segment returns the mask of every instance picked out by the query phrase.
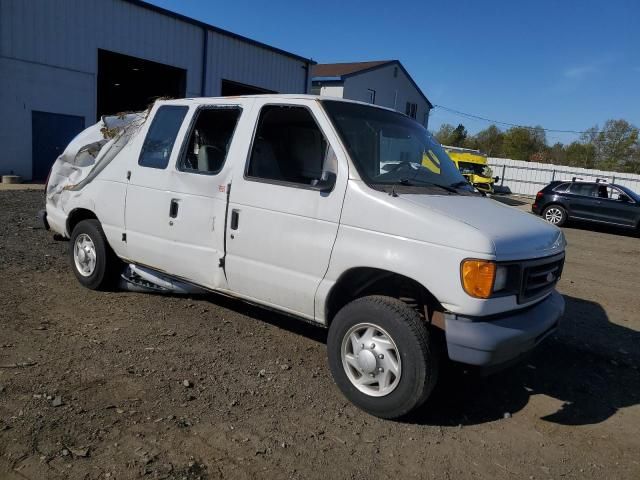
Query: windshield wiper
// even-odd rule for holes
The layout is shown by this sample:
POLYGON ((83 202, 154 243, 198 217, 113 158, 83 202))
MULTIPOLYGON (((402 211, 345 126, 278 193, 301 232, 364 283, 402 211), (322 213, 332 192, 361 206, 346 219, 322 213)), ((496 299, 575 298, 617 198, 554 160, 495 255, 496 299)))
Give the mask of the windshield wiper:
POLYGON ((466 186, 471 184, 468 181, 464 180, 456 182, 455 182, 449 185, 449 187, 456 188, 466 186))
POLYGON ((391 196, 397 196, 395 189, 396 185, 420 187, 423 186, 432 187, 436 187, 447 191, 453 193, 459 193, 456 189, 449 186, 444 185, 433 182, 426 181, 420 180, 413 180, 402 178, 396 182, 392 184, 392 189, 391 196))

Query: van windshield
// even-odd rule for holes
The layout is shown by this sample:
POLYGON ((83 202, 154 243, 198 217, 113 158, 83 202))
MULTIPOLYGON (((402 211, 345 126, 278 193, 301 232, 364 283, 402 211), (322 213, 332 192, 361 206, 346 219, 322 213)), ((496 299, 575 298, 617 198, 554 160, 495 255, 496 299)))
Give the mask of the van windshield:
POLYGON ((483 176, 488 177, 491 175, 487 175, 487 166, 482 164, 473 163, 469 162, 459 161, 458 163, 459 169, 462 174, 483 176))
POLYGON ((424 127, 408 117, 396 112, 354 103, 326 100, 321 102, 337 130, 363 180, 371 186, 400 185, 416 187, 427 186, 440 186, 455 192, 459 189, 473 190, 440 145, 424 127))

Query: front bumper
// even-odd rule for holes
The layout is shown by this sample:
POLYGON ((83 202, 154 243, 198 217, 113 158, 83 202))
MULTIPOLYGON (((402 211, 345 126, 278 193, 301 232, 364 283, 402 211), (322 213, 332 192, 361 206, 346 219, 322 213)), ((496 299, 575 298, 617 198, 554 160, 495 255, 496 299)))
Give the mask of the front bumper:
POLYGON ((543 300, 531 307, 487 320, 466 317, 452 314, 445 314, 445 328, 448 353, 451 360, 471 365, 491 368, 505 366, 531 351, 541 341, 556 330, 565 305, 564 298, 555 290, 543 300))

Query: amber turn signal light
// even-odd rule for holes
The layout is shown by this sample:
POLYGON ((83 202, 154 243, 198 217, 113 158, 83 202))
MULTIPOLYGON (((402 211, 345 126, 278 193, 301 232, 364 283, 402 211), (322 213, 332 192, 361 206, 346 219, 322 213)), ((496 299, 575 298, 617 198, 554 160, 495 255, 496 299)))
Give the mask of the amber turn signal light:
POLYGON ((477 298, 487 298, 491 295, 494 283, 496 270, 496 266, 494 262, 483 260, 469 259, 471 260, 464 260, 461 265, 461 277, 464 290, 471 296, 477 298))

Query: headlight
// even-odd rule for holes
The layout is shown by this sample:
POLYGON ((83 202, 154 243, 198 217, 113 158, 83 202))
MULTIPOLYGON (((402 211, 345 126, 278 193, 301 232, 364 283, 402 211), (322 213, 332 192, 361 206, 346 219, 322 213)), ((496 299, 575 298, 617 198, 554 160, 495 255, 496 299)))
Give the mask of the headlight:
MULTIPOLYGON (((493 290, 497 267, 493 261, 470 259, 462 262, 461 267, 461 279, 464 290, 471 296, 477 298, 489 298, 493 290)), ((506 273, 504 276, 504 282, 506 282, 506 273)))

